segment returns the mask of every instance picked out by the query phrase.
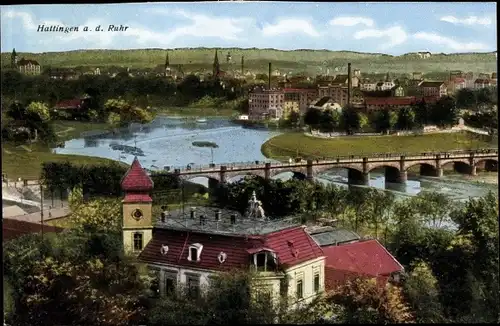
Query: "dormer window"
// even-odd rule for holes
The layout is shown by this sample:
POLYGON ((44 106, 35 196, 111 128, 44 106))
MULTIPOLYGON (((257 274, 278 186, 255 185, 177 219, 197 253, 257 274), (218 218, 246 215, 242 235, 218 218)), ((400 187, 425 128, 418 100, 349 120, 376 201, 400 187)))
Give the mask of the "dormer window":
POLYGON ((258 249, 252 252, 251 260, 251 264, 254 269, 258 271, 274 271, 277 266, 277 257, 275 253, 270 250, 262 249, 258 249))
POLYGON ((188 257, 188 261, 198 262, 200 259, 201 254, 203 247, 204 246, 198 243, 196 243, 189 246, 188 257))

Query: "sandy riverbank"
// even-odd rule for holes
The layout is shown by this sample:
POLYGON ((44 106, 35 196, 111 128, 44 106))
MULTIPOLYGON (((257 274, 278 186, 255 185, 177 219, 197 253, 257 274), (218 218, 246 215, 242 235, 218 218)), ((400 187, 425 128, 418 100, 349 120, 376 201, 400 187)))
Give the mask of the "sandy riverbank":
POLYGON ((465 175, 459 175, 453 176, 458 179, 465 180, 478 183, 497 184, 498 184, 498 173, 495 173, 489 172, 487 173, 479 173, 479 174, 475 176, 465 175))

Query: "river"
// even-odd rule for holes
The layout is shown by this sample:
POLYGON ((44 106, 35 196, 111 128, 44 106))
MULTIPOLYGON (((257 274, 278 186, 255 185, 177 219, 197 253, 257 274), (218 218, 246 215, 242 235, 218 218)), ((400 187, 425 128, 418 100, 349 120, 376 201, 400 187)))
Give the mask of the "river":
MULTIPOLYGON (((141 164, 147 169, 162 169, 166 166, 175 167, 183 167, 189 164, 206 165, 212 162, 216 164, 257 161, 274 161, 264 157, 260 150, 263 143, 270 138, 276 136, 280 132, 257 129, 249 129, 233 123, 226 118, 207 118, 206 123, 197 123, 193 120, 162 116, 158 116, 153 122, 145 126, 133 125, 116 135, 106 134, 66 141, 64 148, 53 149, 56 153, 95 156, 131 163, 135 156, 110 148, 114 144, 136 147, 142 150, 144 156, 139 157, 141 164), (215 142, 219 147, 212 151, 208 148, 195 147, 191 144, 195 141, 206 141, 215 142)), ((382 189, 393 192, 400 198, 415 195, 422 191, 435 191, 446 194, 456 200, 463 200, 473 197, 479 197, 484 195, 489 191, 499 192, 496 184, 480 183, 474 180, 465 180, 458 175, 447 175, 441 178, 423 177, 416 175, 409 175, 406 185, 386 183, 382 171, 371 171, 370 187, 382 189)), ((318 176, 318 180, 324 182, 331 182, 338 185, 347 186, 347 169, 333 169, 318 176)), ((195 178, 191 180, 206 186, 209 181, 205 178, 195 178)), ((276 177, 283 179, 291 178, 291 173, 284 173, 276 177)))

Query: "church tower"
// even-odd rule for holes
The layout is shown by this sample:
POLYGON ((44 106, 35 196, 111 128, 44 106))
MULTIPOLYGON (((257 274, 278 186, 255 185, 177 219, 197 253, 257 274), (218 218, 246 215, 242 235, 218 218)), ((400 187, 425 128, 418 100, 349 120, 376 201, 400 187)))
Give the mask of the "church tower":
POLYGON ((171 69, 169 63, 169 56, 168 51, 166 55, 165 68, 165 75, 166 77, 171 76, 171 69))
POLYGON ((218 79, 220 71, 220 66, 218 58, 218 52, 216 49, 215 54, 213 66, 213 77, 218 79))
POLYGON ((124 254, 137 256, 152 238, 153 225, 152 208, 152 200, 150 194, 154 186, 153 182, 141 165, 136 156, 131 166, 121 181, 121 187, 126 196, 122 201, 123 222, 122 227, 124 254))

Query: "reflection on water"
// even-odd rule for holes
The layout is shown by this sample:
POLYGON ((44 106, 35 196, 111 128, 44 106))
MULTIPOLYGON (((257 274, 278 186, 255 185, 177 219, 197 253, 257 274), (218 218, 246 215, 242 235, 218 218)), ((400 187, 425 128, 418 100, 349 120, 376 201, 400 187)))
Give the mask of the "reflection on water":
MULTIPOLYGON (((70 140, 66 142, 64 148, 56 148, 55 153, 95 156, 113 159, 117 159, 130 164, 135 156, 114 150, 108 145, 115 144, 137 147, 143 151, 144 155, 141 159, 141 163, 145 168, 183 167, 191 163, 198 165, 206 165, 212 162, 212 153, 210 149, 192 146, 193 141, 208 141, 216 143, 219 147, 213 150, 213 160, 215 164, 245 162, 256 161, 272 161, 264 157, 261 152, 261 145, 268 139, 280 133, 259 129, 247 129, 233 123, 226 118, 208 118, 206 123, 200 124, 191 119, 159 116, 147 126, 134 124, 116 134, 110 134, 70 140)), ((428 191, 435 191, 446 194, 456 200, 464 200, 470 197, 477 197, 485 195, 490 189, 498 194, 497 185, 481 184, 469 181, 453 179, 449 176, 438 178, 415 176, 409 175, 406 184, 392 183, 385 182, 383 170, 375 170, 370 173, 369 186, 393 192, 397 198, 406 198, 417 194, 423 190, 428 191)), ((331 183, 347 188, 347 169, 332 169, 318 176, 317 180, 324 183, 331 183)), ((208 186, 208 179, 200 177, 190 180, 208 186)), ((275 177, 284 180, 292 177, 292 173, 283 173, 275 177)), ((236 181, 241 179, 236 177, 229 181, 236 181)))

